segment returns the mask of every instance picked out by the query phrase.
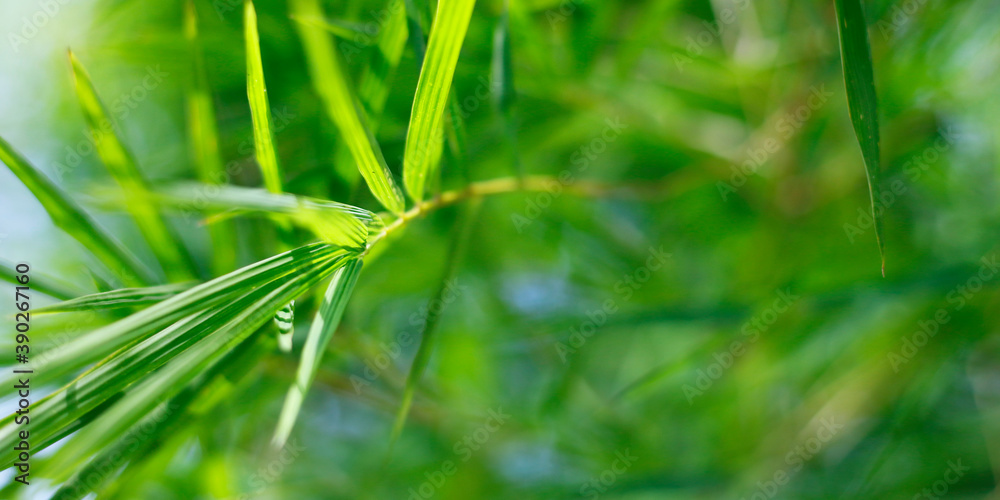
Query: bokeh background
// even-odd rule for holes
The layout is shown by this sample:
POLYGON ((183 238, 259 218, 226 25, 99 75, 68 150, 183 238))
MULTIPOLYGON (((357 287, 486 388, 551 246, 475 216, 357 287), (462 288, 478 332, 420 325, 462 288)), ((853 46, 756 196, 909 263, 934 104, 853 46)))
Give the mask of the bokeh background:
MULTIPOLYGON (((453 86, 469 131, 466 172, 445 163, 444 186, 511 175, 517 161, 527 172, 641 188, 614 197, 576 195, 570 185, 554 193, 515 193, 485 199, 444 301, 428 302, 441 280, 458 207, 416 221, 365 269, 305 406, 285 462, 266 451, 311 315, 299 313, 295 354, 272 353, 247 371, 222 403, 156 443, 155 452, 126 465, 106 497, 163 499, 224 498, 618 498, 622 499, 795 498, 992 498, 1000 468, 1000 402, 998 141, 1000 137, 1000 12, 993 1, 866 1, 880 107, 886 243, 886 276, 882 278, 862 161, 847 110, 832 2, 509 0, 515 96, 511 130, 489 94, 494 31, 503 2, 478 1, 453 86), (405 429, 390 451, 390 430, 427 308, 441 310, 437 344, 405 429)), ((86 152, 86 127, 72 91, 66 49, 70 47, 88 69, 146 175, 157 184, 195 178, 183 104, 191 83, 190 52, 182 31, 182 1, 31 1, 0 4, 0 134, 58 181, 151 266, 154 260, 130 220, 101 199, 112 182, 96 154, 86 152)), ((312 88, 301 45, 285 1, 257 3, 264 65, 287 191, 379 209, 352 166, 335 160, 339 138, 312 88)), ((195 0, 225 162, 246 166, 229 182, 259 187, 245 83, 241 1, 195 0)), ((0 172, 0 259, 23 262, 83 293, 95 291, 86 254, 51 223, 39 204, 6 168, 0 172)), ((262 218, 237 218, 235 240, 213 250, 199 220, 173 220, 206 270, 214 252, 231 251, 230 270, 274 254, 272 222, 262 218)), ((387 0, 325 3, 354 75, 369 65, 387 0)), ((397 177, 419 66, 407 46, 376 134, 397 177)), ((40 477, 29 489, 4 488, 3 498, 47 498, 53 487, 40 477)), ((67 319, 38 320, 53 333, 67 319)))

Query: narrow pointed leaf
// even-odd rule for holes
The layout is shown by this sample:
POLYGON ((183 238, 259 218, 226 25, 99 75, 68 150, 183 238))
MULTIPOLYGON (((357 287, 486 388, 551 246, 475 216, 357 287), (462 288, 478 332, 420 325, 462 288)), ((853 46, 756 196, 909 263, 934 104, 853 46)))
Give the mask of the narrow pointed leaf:
POLYGON ((880 190, 880 144, 877 103, 873 66, 867 25, 861 0, 835 0, 842 59, 848 104, 852 122, 862 153, 868 179, 875 233, 882 263, 882 274, 885 275, 885 255, 883 227, 883 208, 878 205, 880 190))
MULTIPOLYGON (((32 290, 43 293, 57 299, 68 300, 81 294, 68 286, 50 277, 40 274, 36 271, 32 270, 30 276, 30 286, 32 290)), ((16 278, 23 273, 17 272, 16 265, 7 261, 0 259, 0 279, 16 285, 22 285, 16 278)))
MULTIPOLYGON (((246 290, 256 288, 274 280, 301 272, 316 263, 355 254, 345 249, 325 244, 310 244, 242 268, 203 284, 97 330, 81 335, 68 342, 32 358, 25 368, 34 370, 36 384, 50 383, 65 375, 102 358, 127 345, 139 340, 144 339, 199 310, 215 307, 231 301, 233 294, 244 295, 246 290)), ((0 384, 6 385, 15 382, 12 373, 0 372, 0 384)))
MULTIPOLYGON (((185 341, 155 361, 156 372, 143 363, 142 367, 150 370, 149 374, 128 387, 123 396, 89 424, 86 431, 79 433, 53 457, 52 469, 74 468, 80 461, 102 449, 165 400, 177 394, 200 374, 209 369, 222 357, 245 341, 258 329, 267 323, 283 305, 301 294, 344 264, 344 259, 333 259, 325 262, 281 282, 273 282, 249 294, 250 301, 243 300, 213 311, 207 311, 207 321, 198 323, 185 341)), ((97 384, 85 384, 81 378, 72 394, 58 392, 55 397, 42 400, 52 406, 37 405, 41 420, 65 419, 64 413, 58 413, 64 404, 73 403, 62 412, 78 413, 82 405, 80 401, 82 388, 97 384)), ((162 349, 166 339, 151 338, 119 356, 132 364, 139 364, 138 360, 132 361, 131 351, 143 354, 152 349, 162 349)), ((127 377, 108 377, 111 389, 103 386, 96 390, 105 395, 121 385, 120 378, 135 379, 135 375, 127 377)), ((91 373, 106 373, 113 370, 112 363, 104 363, 91 373)), ((42 443, 50 442, 40 436, 42 443)))
POLYGON ((441 145, 443 137, 442 121, 457 62, 475 3, 475 0, 441 0, 438 5, 416 91, 406 141, 403 172, 405 185, 411 197, 417 201, 422 201, 428 179, 433 176, 440 160, 441 145))
POLYGON ((274 448, 281 448, 288 439, 306 395, 320 365, 324 351, 337 328, 361 270, 362 264, 361 259, 355 259, 336 272, 324 295, 322 304, 311 325, 294 381, 287 394, 277 427, 271 443, 274 448))
POLYGON ((256 159, 261 168, 266 189, 274 193, 282 192, 281 172, 276 151, 272 125, 272 120, 263 71, 257 24, 257 16, 252 2, 247 0, 244 9, 244 29, 247 63, 247 92, 250 105, 253 124, 256 159))
POLYGON ((32 193, 49 215, 55 225, 77 240, 127 285, 140 286, 155 282, 154 276, 141 263, 116 240, 101 227, 61 189, 4 140, 0 137, 0 159, 21 181, 32 193))
MULTIPOLYGON (((367 122, 362 108, 351 88, 349 76, 342 66, 334 39, 320 28, 300 23, 297 27, 304 46, 313 84, 329 115, 338 128, 371 192, 380 203, 393 213, 401 213, 405 207, 402 195, 392 177, 381 150, 367 122)), ((322 12, 317 0, 292 0, 293 13, 304 18, 322 17, 322 12)))
POLYGON ((152 204, 144 195, 147 185, 138 168, 133 155, 126 148, 118 136, 115 128, 86 71, 71 51, 69 55, 73 73, 76 93, 82 107, 86 121, 94 138, 95 147, 108 170, 122 188, 127 201, 128 209, 140 231, 159 260, 168 278, 175 281, 186 281, 195 277, 195 265, 182 243, 152 204))
POLYGON ((163 285, 144 288, 128 288, 87 295, 46 306, 34 309, 37 314, 125 308, 134 308, 147 306, 161 302, 193 287, 193 282, 163 285))

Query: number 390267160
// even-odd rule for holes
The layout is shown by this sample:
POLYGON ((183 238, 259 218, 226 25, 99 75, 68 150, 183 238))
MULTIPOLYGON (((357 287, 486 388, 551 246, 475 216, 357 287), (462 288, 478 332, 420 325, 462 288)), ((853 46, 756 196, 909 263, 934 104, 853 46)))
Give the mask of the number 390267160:
POLYGON ((15 269, 17 273, 16 279, 18 283, 26 286, 15 286, 15 306, 18 311, 15 316, 16 323, 15 328, 18 333, 16 337, 17 344, 16 349, 19 361, 24 359, 19 355, 27 355, 29 351, 28 343, 29 339, 27 333, 30 328, 30 306, 28 293, 31 289, 27 285, 30 280, 28 273, 30 269, 28 264, 23 263, 17 265, 15 269))

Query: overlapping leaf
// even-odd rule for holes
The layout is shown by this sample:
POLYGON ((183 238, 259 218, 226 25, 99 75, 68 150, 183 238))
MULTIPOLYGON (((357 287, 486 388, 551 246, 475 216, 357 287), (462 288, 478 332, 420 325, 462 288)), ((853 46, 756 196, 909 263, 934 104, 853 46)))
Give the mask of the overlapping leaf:
POLYGON ((126 198, 127 208, 170 280, 184 281, 195 277, 195 265, 179 238, 174 233, 152 203, 144 196, 147 184, 139 170, 133 155, 123 144, 85 69, 71 51, 69 56, 73 73, 76 93, 95 143, 95 148, 108 170, 121 187, 126 198))
POLYGON ((170 284, 143 288, 127 288, 87 295, 47 306, 37 308, 33 310, 37 314, 62 312, 141 307, 151 305, 165 300, 191 288, 195 283, 189 282, 187 283, 170 284))
POLYGON ((476 0, 441 0, 438 5, 416 91, 407 135, 403 169, 404 183, 411 197, 417 201, 422 200, 428 180, 434 175, 440 159, 443 138, 442 127, 444 113, 448 105, 447 101, 458 59, 476 0))
POLYGON ((281 448, 288 439, 306 395, 318 369, 327 345, 338 327, 345 308, 361 270, 362 262, 359 258, 349 262, 335 274, 324 295, 322 303, 311 325, 294 381, 287 394, 272 442, 274 448, 281 448))
MULTIPOLYGON (((327 112, 338 128, 369 188, 380 203, 393 213, 401 213, 404 208, 404 200, 390 173, 382 152, 368 124, 360 104, 352 91, 349 76, 342 66, 336 48, 336 42, 322 29, 309 24, 299 23, 298 29, 306 54, 314 87, 324 104, 327 112)), ((292 5, 293 13, 302 18, 313 19, 324 17, 317 0, 293 0, 292 5)))

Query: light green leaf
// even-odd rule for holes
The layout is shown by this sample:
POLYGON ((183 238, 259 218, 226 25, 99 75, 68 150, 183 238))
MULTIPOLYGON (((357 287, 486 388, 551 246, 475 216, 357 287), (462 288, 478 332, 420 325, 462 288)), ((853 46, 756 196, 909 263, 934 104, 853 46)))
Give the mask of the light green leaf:
POLYGON ((860 145, 867 174, 875 233, 882 263, 882 274, 885 275, 885 259, 884 236, 882 225, 884 207, 879 206, 880 184, 880 144, 877 103, 873 66, 867 25, 861 0, 835 0, 842 59, 849 110, 856 135, 860 145))
POLYGON ((418 202, 422 200, 428 179, 435 174, 440 158, 443 136, 442 122, 455 69, 476 0, 441 0, 438 5, 416 91, 406 141, 403 172, 404 183, 411 197, 418 202))
POLYGON ((55 423, 63 423, 64 431, 73 427, 73 417, 82 418, 88 409, 107 401, 124 389, 124 394, 103 411, 87 425, 86 432, 79 433, 54 455, 51 467, 55 470, 74 467, 82 460, 107 446, 145 415, 176 394, 269 321, 281 307, 344 265, 346 259, 342 257, 321 262, 285 280, 273 281, 222 307, 202 311, 115 356, 81 377, 67 388, 44 400, 32 409, 42 423, 32 428, 32 435, 41 434, 35 441, 43 446, 51 443, 56 434, 55 423))
POLYGON ((336 330, 361 270, 363 262, 359 259, 354 259, 336 272, 324 295, 323 300, 310 328, 294 383, 289 388, 274 436, 271 443, 274 448, 282 448, 290 434, 309 388, 320 365, 326 347, 336 330))
POLYGON ((0 159, 21 181, 32 193, 49 215, 55 225, 77 240, 127 285, 139 287, 156 281, 148 269, 144 266, 116 240, 101 227, 79 206, 64 192, 2 138, 0 138, 0 159))
POLYGON ((281 171, 279 165, 272 128, 272 120, 263 71, 257 25, 257 18, 252 1, 246 0, 244 11, 244 29, 247 63, 247 92, 250 105, 253 124, 255 147, 257 161, 261 168, 266 189, 274 193, 282 193, 281 171))
MULTIPOLYGON (((82 335, 69 342, 34 356, 25 368, 35 370, 34 382, 41 384, 54 382, 61 377, 102 358, 123 347, 147 337, 200 310, 214 307, 231 302, 234 295, 243 296, 246 290, 254 289, 272 281, 301 272, 317 263, 356 254, 345 249, 325 244, 315 243, 298 248, 242 268, 203 284, 102 328, 82 335)), ((14 383, 15 378, 10 372, 0 372, 0 385, 14 383)))
MULTIPOLYGON (((50 277, 40 274, 35 270, 31 270, 29 285, 33 291, 40 292, 57 299, 68 300, 81 294, 72 288, 50 277)), ((16 265, 0 258, 0 279, 19 286, 22 285, 18 282, 17 277, 22 274, 16 271, 16 265)))
MULTIPOLYGON (((373 195, 390 211, 397 214, 402 212, 405 206, 401 193, 393 180, 380 148, 366 120, 361 106, 352 91, 348 74, 342 67, 334 40, 320 28, 300 23, 297 27, 304 46, 314 87, 326 107, 327 112, 338 128, 373 195)), ((293 14, 303 18, 322 18, 323 14, 317 0, 292 0, 293 14)))
POLYGON ((87 295, 47 306, 34 309, 37 314, 107 309, 142 307, 161 302, 193 287, 193 282, 163 285, 144 288, 128 288, 87 295))
MULTIPOLYGON (((41 449, 73 431, 86 420, 101 412, 125 391, 125 401, 134 400, 131 395, 147 404, 152 402, 146 397, 170 397, 172 393, 145 394, 142 390, 125 389, 139 380, 171 380, 177 390, 220 353, 218 349, 230 348, 272 318, 279 308, 344 264, 354 255, 326 245, 315 245, 293 250, 278 260, 285 264, 281 274, 271 274, 267 280, 254 285, 252 281, 244 281, 216 290, 217 299, 204 299, 205 284, 64 345, 62 352, 78 350, 83 342, 107 340, 109 344, 91 348, 102 352, 117 351, 64 387, 32 406, 32 434, 34 447, 41 449), (136 343, 126 343, 127 337, 136 338, 136 343), (133 329, 138 318, 142 327, 133 329), (179 372, 184 365, 193 370, 179 372)), ((18 428, 11 416, 0 422, 0 442, 11 450, 18 428)), ((56 366, 54 362, 43 368, 30 363, 26 368, 35 370, 32 383, 44 383, 38 376, 56 366)), ((140 418, 142 414, 131 414, 109 425, 127 425, 140 418)), ((78 438, 83 441, 98 438, 93 434, 93 427, 88 427, 88 432, 78 438)), ((15 458, 8 452, 4 452, 2 467, 9 465, 15 458)), ((94 448, 82 447, 71 458, 75 461, 83 456, 83 448, 93 452, 94 448)), ((143 406, 144 413, 153 409, 143 406)))
POLYGON ((114 126, 85 69, 71 51, 69 53, 76 93, 82 107, 86 121, 94 138, 95 147, 106 167, 122 188, 127 201, 127 208, 169 278, 173 281, 186 281, 195 277, 195 264, 180 240, 169 227, 155 207, 144 195, 147 185, 138 168, 132 153, 128 151, 118 136, 114 126))

